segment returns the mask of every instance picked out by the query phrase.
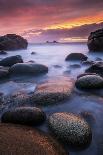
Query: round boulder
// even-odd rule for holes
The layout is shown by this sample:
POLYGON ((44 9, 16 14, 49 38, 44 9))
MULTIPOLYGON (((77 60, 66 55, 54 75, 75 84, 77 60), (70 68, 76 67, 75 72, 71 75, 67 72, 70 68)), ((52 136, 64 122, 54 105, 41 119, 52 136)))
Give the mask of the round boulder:
POLYGON ((39 85, 36 90, 32 96, 32 102, 36 103, 38 105, 45 105, 43 106, 55 104, 64 100, 68 99, 69 95, 70 96, 73 89, 73 85, 74 86, 72 81, 70 80, 66 81, 52 82, 50 82, 42 84, 39 85))
POLYGON ((33 128, 18 125, 6 124, 2 124, 4 123, 0 124, 0 154, 5 155, 40 155, 67 155, 67 154, 61 145, 55 140, 52 137, 45 133, 41 131, 37 130, 33 128))
POLYGON ((68 61, 74 60, 75 61, 85 61, 89 58, 87 56, 81 53, 72 53, 68 55, 65 60, 68 61))
POLYGON ((37 75, 41 74, 49 72, 48 71, 48 67, 44 65, 40 64, 32 63, 20 63, 13 65, 9 70, 10 74, 13 75, 37 75))
POLYGON ((98 29, 100 30, 97 30, 93 32, 91 32, 88 38, 88 42, 87 43, 89 50, 89 51, 96 52, 103 52, 103 29, 98 29))
POLYGON ((91 142, 92 138, 92 134, 91 129, 86 121, 81 117, 77 115, 71 113, 67 113, 66 112, 62 113, 55 113, 50 116, 48 121, 49 127, 52 132, 56 137, 62 141, 67 143, 70 148, 75 149, 83 149, 87 147, 91 142))
POLYGON ((19 55, 15 55, 17 56, 12 56, 5 58, 0 61, 0 66, 6 66, 4 67, 8 66, 11 67, 13 65, 17 63, 23 63, 23 60, 21 56, 19 55))
POLYGON ((40 109, 35 107, 20 107, 6 112, 2 115, 2 119, 1 117, 2 122, 7 123, 23 124, 28 125, 38 125, 44 122, 46 118, 46 116, 44 112, 40 109))
POLYGON ((84 76, 83 76, 77 79, 76 83, 75 84, 77 88, 82 89, 98 89, 103 88, 103 78, 98 75, 86 75, 84 76))

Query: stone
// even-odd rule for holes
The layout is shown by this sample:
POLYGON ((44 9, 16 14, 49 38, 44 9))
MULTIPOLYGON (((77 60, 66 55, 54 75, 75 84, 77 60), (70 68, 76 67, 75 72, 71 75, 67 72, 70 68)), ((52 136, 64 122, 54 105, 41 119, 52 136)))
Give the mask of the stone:
POLYGON ((69 148, 71 148, 75 150, 75 149, 79 149, 81 150, 87 148, 91 142, 92 138, 92 133, 91 129, 89 125, 83 118, 78 115, 71 113, 61 112, 63 113, 55 113, 50 116, 48 121, 49 127, 51 131, 54 135, 55 136, 63 142, 67 144, 69 148))
POLYGON ((8 68, 0 66, 0 79, 2 79, 8 77, 9 73, 8 68))
POLYGON ((98 75, 86 75, 84 76, 83 76, 77 79, 77 80, 75 84, 77 88, 82 89, 99 89, 103 88, 103 78, 98 75))
POLYGON ((28 45, 28 44, 27 40, 20 36, 15 34, 6 34, 8 35, 1 36, 0 39, 0 50, 4 50, 7 51, 11 50, 26 49, 28 45))
POLYGON ((85 61, 89 58, 87 56, 81 53, 72 53, 68 55, 65 60, 68 61, 73 61, 71 60, 78 61, 85 61))
POLYGON ((68 81, 64 81, 60 80, 51 82, 44 83, 37 86, 36 90, 32 96, 32 101, 38 105, 41 105, 46 106, 58 103, 63 101, 69 98, 72 92, 73 88, 74 85, 72 81, 68 78, 68 81))
POLYGON ((8 53, 5 51, 0 51, 0 55, 6 55, 8 53))
POLYGON ((2 115, 1 120, 3 123, 12 123, 17 124, 32 125, 39 125, 43 123, 45 121, 46 117, 45 113, 40 109, 35 107, 20 107, 13 109, 6 112, 2 115))
POLYGON ((89 51, 96 52, 103 52, 103 29, 99 29, 95 31, 90 33, 90 35, 89 35, 87 44, 89 49, 89 51))
POLYGON ((1 125, 0 123, 0 154, 5 155, 68 155, 64 149, 61 144, 60 144, 50 136, 46 133, 42 131, 38 130, 34 128, 23 126, 10 124, 6 124, 2 123, 1 125))
POLYGON ((44 65, 40 64, 32 63, 18 63, 14 65, 9 69, 10 74, 13 75, 35 75, 35 76, 40 74, 44 74, 48 72, 48 67, 44 65))
POLYGON ((13 56, 7 57, 5 58, 0 61, 0 66, 5 66, 6 68, 6 66, 10 67, 15 64, 18 63, 23 63, 23 60, 21 56, 19 55, 15 55, 17 56, 13 56))
POLYGON ((81 77, 88 75, 99 75, 95 73, 83 73, 79 75, 78 74, 77 79, 79 79, 81 77))

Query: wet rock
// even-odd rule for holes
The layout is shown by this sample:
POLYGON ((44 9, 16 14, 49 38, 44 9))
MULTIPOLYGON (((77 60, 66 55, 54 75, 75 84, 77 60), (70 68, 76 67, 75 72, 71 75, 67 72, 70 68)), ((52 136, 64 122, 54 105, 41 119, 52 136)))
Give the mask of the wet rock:
POLYGON ((58 65, 53 65, 54 68, 62 68, 62 66, 58 65))
POLYGON ((2 79, 8 77, 9 73, 8 68, 0 66, 0 79, 2 79))
POLYGON ((0 124, 0 154, 5 155, 40 155, 67 155, 67 154, 61 145, 55 140, 52 137, 45 133, 41 131, 37 130, 33 128, 18 125, 6 124, 0 124))
POLYGON ((17 56, 12 56, 5 58, 0 61, 0 66, 5 66, 6 68, 6 66, 10 67, 15 64, 18 63, 23 63, 23 60, 21 56, 19 55, 15 55, 17 56))
POLYGON ((98 75, 86 75, 84 76, 83 76, 77 79, 76 83, 75 84, 77 88, 82 89, 98 89, 103 88, 103 78, 98 75))
POLYGON ((0 50, 11 50, 26 49, 28 45, 28 44, 27 40, 20 36, 15 34, 8 34, 4 36, 1 36, 0 39, 0 50))
POLYGON ((20 108, 16 108, 12 110, 5 112, 2 116, 1 121, 5 123, 13 123, 17 124, 32 125, 38 125, 44 122, 46 118, 46 116, 44 112, 40 109, 35 107, 18 107, 20 108))
POLYGON ((100 30, 97 30, 93 32, 91 32, 88 38, 88 42, 87 43, 89 50, 89 51, 96 52, 94 51, 99 52, 103 52, 103 29, 98 29, 100 30))
POLYGON ((47 73, 48 71, 48 67, 44 65, 40 64, 28 63, 20 63, 13 65, 10 69, 9 71, 11 75, 36 75, 34 76, 41 74, 47 73))
POLYGON ((86 60, 88 61, 82 61, 82 65, 92 65, 96 62, 92 61, 86 60))
POLYGON ((81 77, 88 75, 99 75, 95 73, 84 73, 79 75, 78 74, 77 79, 79 79, 81 77))
POLYGON ((2 51, 0 51, 0 55, 6 55, 7 53, 8 52, 2 51))
POLYGON ((70 148, 75 149, 83 149, 87 147, 88 147, 91 142, 92 138, 92 134, 91 129, 87 122, 81 117, 79 115, 71 114, 73 113, 69 113, 63 112, 65 113, 55 113, 50 116, 48 121, 49 125, 50 128, 52 132, 56 137, 64 142, 66 142, 70 148))
POLYGON ((32 55, 36 54, 36 52, 31 52, 31 56, 32 55))
POLYGON ((102 59, 98 57, 94 60, 98 61, 102 61, 102 59))
POLYGON ((68 55, 65 60, 68 61, 74 60, 77 61, 85 61, 89 58, 87 56, 81 53, 72 53, 68 55))
POLYGON ((82 67, 78 64, 74 64, 70 65, 70 68, 77 69, 75 68, 80 68, 82 67))
POLYGON ((103 76, 103 62, 102 61, 97 63, 96 63, 92 65, 87 69, 86 70, 85 72, 88 73, 95 73, 101 75, 99 76, 103 76))
POLYGON ((60 102, 69 98, 72 92, 73 88, 74 85, 72 81, 68 78, 68 81, 65 81, 59 80, 55 82, 54 80, 54 82, 50 82, 42 84, 39 85, 36 90, 32 96, 32 98, 33 102, 37 104, 38 105, 45 105, 43 106, 55 104, 60 102))

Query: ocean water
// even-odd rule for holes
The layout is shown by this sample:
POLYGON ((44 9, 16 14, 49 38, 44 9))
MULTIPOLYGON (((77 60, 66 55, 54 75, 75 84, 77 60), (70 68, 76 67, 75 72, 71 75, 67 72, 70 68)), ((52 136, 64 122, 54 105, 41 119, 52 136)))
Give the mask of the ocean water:
MULTIPOLYGON (((68 54, 77 52, 78 53, 83 53, 87 55, 90 61, 91 60, 96 60, 96 58, 102 58, 103 60, 103 55, 99 53, 89 53, 88 50, 86 43, 71 43, 69 44, 29 44, 28 48, 26 50, 8 51, 8 55, 0 55, 0 59, 10 56, 17 55, 21 55, 25 63, 26 62, 31 61, 31 60, 36 62, 34 63, 38 63, 43 64, 48 66, 49 70, 48 74, 42 76, 36 77, 15 77, 8 79, 0 81, 0 92, 4 93, 4 95, 9 95, 13 93, 15 93, 19 91, 30 92, 34 91, 36 87, 39 83, 41 83, 50 79, 61 78, 67 78, 69 77, 76 81, 77 75, 78 75, 84 72, 84 70, 89 66, 85 66, 80 62, 66 62, 65 59, 68 54), (78 64, 81 66, 78 68, 74 68, 70 65, 74 65, 74 64, 78 64), (30 53, 35 52, 34 56, 30 53)), ((98 93, 91 93, 78 91, 75 87, 74 91, 69 100, 61 104, 45 107, 42 109, 46 112, 47 116, 55 112, 72 112, 78 114, 79 114, 84 111, 88 112, 92 115, 94 120, 91 127, 92 128, 93 136, 92 142, 90 146, 85 150, 80 152, 73 152, 69 151, 71 155, 103 155, 103 98, 101 94, 99 97, 98 93)), ((48 132, 48 128, 46 124, 46 123, 38 128, 45 131, 46 132, 48 132)))

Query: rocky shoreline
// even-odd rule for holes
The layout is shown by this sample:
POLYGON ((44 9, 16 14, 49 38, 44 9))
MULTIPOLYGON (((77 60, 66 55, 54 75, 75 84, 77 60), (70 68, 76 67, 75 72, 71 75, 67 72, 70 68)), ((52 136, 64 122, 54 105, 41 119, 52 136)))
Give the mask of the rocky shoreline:
MULTIPOLYGON (((86 101, 86 95, 91 97, 98 91, 98 98, 103 97, 103 62, 101 58, 97 58, 95 61, 89 59, 88 55, 81 53, 72 53, 64 58, 65 63, 72 62, 74 63, 68 67, 73 70, 86 66, 84 73, 80 74, 74 79, 68 76, 50 80, 39 83, 34 91, 28 93, 20 91, 13 94, 7 95, 0 93, 0 116, 1 120, 0 127, 0 154, 13 154, 17 155, 21 154, 29 154, 31 155, 35 153, 35 155, 64 155, 71 154, 72 151, 84 151, 90 147, 93 139, 94 139, 94 127, 96 124, 94 116, 88 111, 81 111, 77 113, 68 110, 68 112, 63 109, 58 112, 59 106, 62 107, 63 103, 67 106, 71 106, 71 102, 73 102, 73 100, 84 101, 83 96, 86 101), (46 128, 48 133, 39 130, 43 127, 43 124, 46 128), (78 60, 79 64, 76 64, 78 60), (54 108, 53 111, 50 109, 54 108), (54 107, 57 106, 57 108, 54 107)), ((16 55, 14 56, 7 56, 0 61, 0 81, 5 80, 7 81, 13 77, 17 77, 21 78, 27 76, 27 78, 34 77, 39 78, 39 77, 47 75, 49 71, 49 66, 31 61, 27 62, 24 61, 21 55, 16 55)), ((27 48, 27 42, 23 40, 25 45, 21 46, 22 45, 18 42, 22 39, 18 36, 13 35, 7 35, 0 39, 0 50, 14 50, 18 49, 27 48), (3 46, 3 45, 7 46, 8 45, 7 41, 8 37, 12 39, 9 43, 8 49, 3 46), (15 40, 16 37, 15 47, 11 47, 11 42, 15 40), (2 43, 4 40, 4 44, 2 43)), ((88 42, 88 48, 93 50, 92 40, 94 40, 94 35, 97 39, 102 36, 103 30, 98 30, 90 35, 88 42)), ((62 68, 55 65, 56 68, 60 69, 62 68)), ((5 51, 0 53, 6 55, 5 51)), ((31 55, 35 55, 33 51, 31 55)), ((78 109, 79 103, 78 104, 76 108, 78 109)), ((102 47, 97 49, 102 49, 102 47)))

